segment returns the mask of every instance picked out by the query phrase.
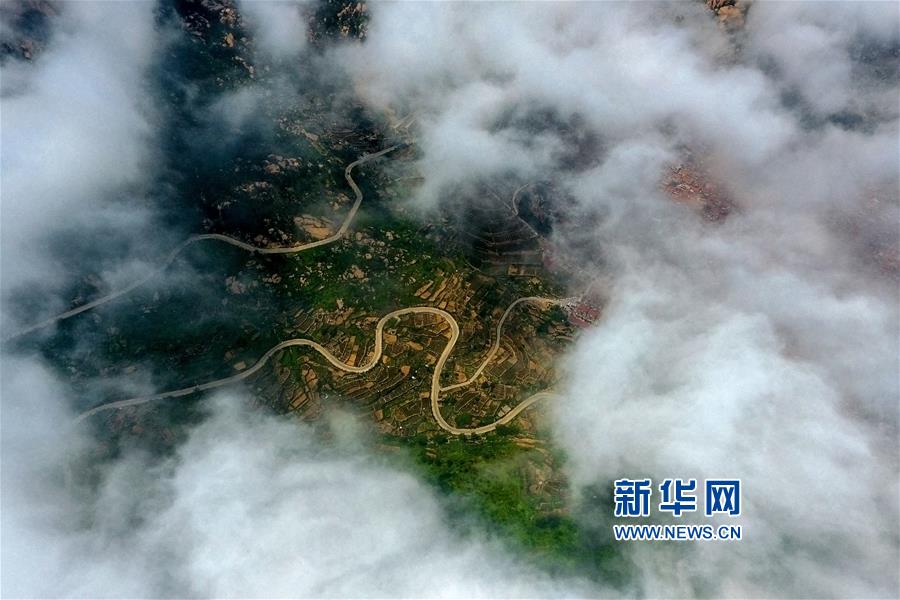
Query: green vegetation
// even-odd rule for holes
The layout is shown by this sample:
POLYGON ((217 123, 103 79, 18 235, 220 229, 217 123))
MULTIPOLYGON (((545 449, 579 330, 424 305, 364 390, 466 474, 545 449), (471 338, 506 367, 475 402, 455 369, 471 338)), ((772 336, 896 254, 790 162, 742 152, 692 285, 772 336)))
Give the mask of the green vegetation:
MULTIPOLYGON (((612 585, 622 580, 627 566, 618 546, 610 537, 605 521, 602 526, 587 527, 571 515, 563 497, 528 491, 524 472, 530 463, 542 464, 546 458, 543 452, 518 446, 511 437, 521 433, 514 424, 498 427, 496 432, 482 436, 452 436, 442 433, 429 437, 421 435, 405 439, 385 437, 382 442, 391 446, 401 445, 410 451, 423 477, 445 495, 449 521, 464 529, 471 526, 485 527, 511 548, 543 570, 559 573, 590 575, 612 585)), ((579 514, 611 515, 611 497, 604 496, 578 509, 579 514)), ((555 449, 549 452, 556 465, 564 459, 562 453, 555 449)))
POLYGON ((553 325, 560 324, 567 322, 567 318, 564 310, 556 305, 549 307, 547 316, 537 327, 537 333, 543 336, 547 335, 550 331, 553 325))
MULTIPOLYGON (((537 458, 534 452, 520 447, 513 443, 508 435, 491 434, 477 437, 449 437, 442 434, 429 441, 423 435, 408 441, 409 446, 422 469, 426 479, 459 502, 452 510, 463 515, 473 513, 495 528, 502 537, 537 557, 550 560, 558 566, 574 566, 578 552, 578 532, 575 522, 570 517, 546 514, 540 508, 541 498, 527 492, 520 471, 522 464, 537 458)), ((515 432, 515 427, 506 426, 504 433, 515 432)), ((390 438, 387 443, 397 443, 396 439, 390 438)))
POLYGON ((462 413, 457 415, 455 419, 456 426, 461 427, 466 427, 472 424, 473 418, 471 414, 467 413, 462 413))

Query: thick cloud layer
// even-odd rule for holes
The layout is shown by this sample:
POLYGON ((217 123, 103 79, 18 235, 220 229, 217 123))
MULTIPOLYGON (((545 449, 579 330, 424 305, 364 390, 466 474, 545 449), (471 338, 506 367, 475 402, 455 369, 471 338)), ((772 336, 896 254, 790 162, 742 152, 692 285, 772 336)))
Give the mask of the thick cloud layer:
POLYGON ((78 488, 64 487, 66 466, 77 464, 78 453, 90 447, 58 406, 65 393, 49 373, 24 363, 3 381, 4 418, 15 419, 20 428, 3 437, 3 596, 10 597, 393 597, 401 596, 476 597, 587 595, 591 589, 576 581, 556 582, 507 557, 495 544, 454 534, 435 496, 413 477, 368 457, 359 441, 365 433, 346 418, 334 418, 331 429, 337 442, 325 450, 311 429, 290 418, 277 418, 246 410, 240 396, 221 396, 213 400, 208 418, 195 428, 175 456, 162 462, 132 453, 106 466, 98 492, 76 495, 78 488))
POLYGON ((897 5, 868 3, 754 3, 743 29, 728 34, 702 4, 600 4, 528 5, 385 5, 374 11, 368 44, 343 55, 373 105, 417 112, 424 155, 419 166, 426 180, 418 199, 426 208, 453 198, 468 181, 514 175, 522 181, 552 181, 569 191, 576 201, 568 230, 556 232, 557 245, 600 250, 607 261, 594 267, 599 289, 610 300, 599 326, 583 335, 569 359, 566 397, 554 406, 556 431, 571 459, 571 475, 578 486, 607 485, 616 477, 740 477, 744 481, 746 539, 741 544, 668 548, 638 543, 631 549, 643 576, 638 585, 648 595, 809 596, 892 596, 898 594, 898 297, 892 255, 898 247, 897 5), (726 221, 710 225, 661 191, 668 167, 685 161, 688 148, 727 197, 732 210, 726 221), (562 124, 575 122, 602 141, 602 150, 575 163, 558 159, 567 139, 543 114, 562 124))
MULTIPOLYGON (((153 112, 143 79, 159 42, 150 1, 124 4, 69 3, 52 22, 54 32, 50 45, 31 62, 9 60, 3 65, 2 170, 3 189, 2 288, 4 299, 25 285, 59 292, 58 286, 71 281, 63 260, 52 252, 52 243, 71 230, 90 231, 128 230, 140 232, 150 219, 140 200, 149 167, 153 162, 153 112)), ((119 265, 106 275, 115 282, 116 270, 136 267, 119 265)), ((3 311, 4 329, 11 329, 10 315, 3 311)), ((120 274, 128 281, 134 272, 120 274)), ((84 245, 89 236, 82 236, 78 241, 84 245)))

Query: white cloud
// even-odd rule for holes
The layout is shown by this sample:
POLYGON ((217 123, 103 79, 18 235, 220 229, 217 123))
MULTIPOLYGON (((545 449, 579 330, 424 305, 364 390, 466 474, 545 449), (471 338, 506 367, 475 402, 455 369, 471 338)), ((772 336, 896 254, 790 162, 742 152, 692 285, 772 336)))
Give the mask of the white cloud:
POLYGON ((257 45, 264 52, 278 59, 296 58, 305 47, 307 43, 304 4, 295 0, 241 0, 240 7, 242 14, 250 26, 257 45))
POLYGON ((864 74, 866 70, 858 62, 854 65, 854 53, 861 54, 900 43, 900 31, 896 4, 875 2, 796 3, 760 3, 748 13, 748 51, 755 57, 773 67, 773 75, 785 91, 796 93, 817 112, 826 115, 843 111, 886 111, 889 116, 897 117, 896 97, 893 91, 896 77, 885 73, 882 81, 864 74))
MULTIPOLYGON (((2 177, 3 185, 2 285, 4 298, 25 285, 51 288, 69 277, 50 251, 50 242, 71 228, 98 228, 115 224, 133 228, 149 221, 138 200, 154 153, 150 143, 154 134, 153 114, 144 78, 157 43, 152 3, 69 3, 63 10, 50 46, 32 62, 6 61, 3 67, 2 177)), ((7 326, 10 316, 3 312, 7 326)))
POLYGON ((76 461, 84 444, 59 407, 60 387, 32 364, 4 373, 3 397, 20 399, 4 405, 4 419, 13 417, 22 434, 3 437, 3 595, 7 597, 63 596, 70 597, 410 597, 503 597, 584 595, 596 590, 579 581, 556 581, 522 564, 489 539, 466 537, 452 529, 435 495, 413 477, 365 453, 358 443, 326 448, 310 428, 290 418, 278 418, 247 410, 241 397, 223 394, 212 402, 210 416, 192 431, 174 457, 160 462, 132 453, 107 466, 97 492, 75 498, 62 485, 62 465, 76 461))
POLYGON ((377 5, 367 45, 339 52, 371 104, 419 113, 420 170, 426 178, 418 200, 430 206, 475 180, 514 173, 522 180, 554 180, 574 195, 580 215, 556 234, 558 244, 589 245, 607 259, 597 270, 611 303, 601 323, 579 341, 568 360, 567 398, 554 405, 554 423, 579 488, 623 476, 735 476, 745 480, 747 538, 741 544, 678 550, 638 548, 631 553, 641 574, 636 581, 646 595, 805 596, 889 596, 897 593, 898 528, 898 301, 895 278, 884 271, 875 249, 898 247, 897 81, 876 76, 896 68, 897 5, 840 3, 754 3, 736 53, 703 4, 610 3, 545 5, 377 5), (667 163, 681 160, 683 145, 701 157, 735 206, 727 220, 713 227, 670 200, 658 189, 667 163), (535 114, 542 108, 566 121, 573 114, 603 142, 603 152, 578 170, 555 161, 546 147, 565 142, 544 119, 500 127, 496 114, 535 114), (865 128, 845 129, 823 119, 840 110, 865 114, 865 128), (806 105, 786 104, 787 92, 799 93, 806 105), (529 144, 536 131, 547 143, 529 144))

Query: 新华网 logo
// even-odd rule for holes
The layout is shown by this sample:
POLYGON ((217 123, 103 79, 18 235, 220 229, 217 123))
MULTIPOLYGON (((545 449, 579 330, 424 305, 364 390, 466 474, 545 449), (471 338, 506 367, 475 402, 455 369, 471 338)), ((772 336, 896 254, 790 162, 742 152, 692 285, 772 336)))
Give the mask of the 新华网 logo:
MULTIPOLYGON (((643 479, 619 479, 615 481, 614 493, 615 507, 615 517, 642 517, 649 516, 653 488, 651 478, 643 479)), ((739 479, 706 479, 704 483, 704 516, 720 514, 739 517, 741 509, 741 492, 739 479)), ((660 498, 656 508, 661 512, 666 512, 678 517, 687 512, 695 512, 697 508, 697 497, 698 487, 696 479, 679 479, 667 478, 658 487, 660 498)))
MULTIPOLYGON (((629 518, 650 516, 655 491, 660 492, 654 508, 660 513, 667 513, 674 517, 680 517, 684 514, 698 512, 699 494, 703 496, 703 513, 706 518, 720 515, 736 517, 741 515, 741 483, 739 479, 705 479, 701 488, 697 479, 666 478, 655 489, 650 478, 637 479, 619 479, 614 482, 615 517, 629 518)), ((740 540, 742 536, 742 526, 684 525, 614 525, 615 535, 617 540, 740 540)))

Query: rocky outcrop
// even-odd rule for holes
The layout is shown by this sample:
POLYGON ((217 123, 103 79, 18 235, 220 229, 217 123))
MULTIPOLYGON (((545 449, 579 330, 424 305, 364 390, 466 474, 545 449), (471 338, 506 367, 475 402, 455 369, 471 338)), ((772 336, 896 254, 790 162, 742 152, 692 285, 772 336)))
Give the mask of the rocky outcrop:
POLYGON ((670 167, 661 187, 677 202, 684 204, 698 211, 706 220, 716 222, 724 220, 732 211, 734 206, 732 201, 723 187, 716 182, 702 162, 690 156, 683 163, 670 167))
POLYGON ((3 23, 0 33, 0 60, 5 60, 11 57, 28 60, 34 59, 46 45, 50 37, 50 20, 58 15, 61 7, 55 2, 48 0, 8 0, 0 3, 0 19, 3 23))
POLYGON ((707 5, 716 15, 721 25, 729 30, 735 30, 743 27, 745 20, 745 16, 750 4, 750 0, 706 0, 707 5))

